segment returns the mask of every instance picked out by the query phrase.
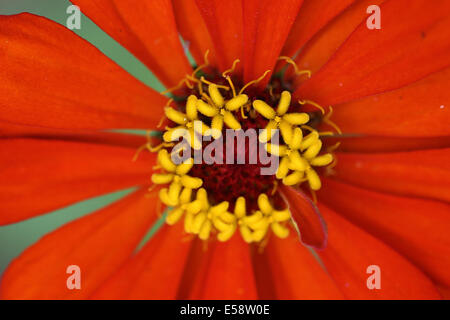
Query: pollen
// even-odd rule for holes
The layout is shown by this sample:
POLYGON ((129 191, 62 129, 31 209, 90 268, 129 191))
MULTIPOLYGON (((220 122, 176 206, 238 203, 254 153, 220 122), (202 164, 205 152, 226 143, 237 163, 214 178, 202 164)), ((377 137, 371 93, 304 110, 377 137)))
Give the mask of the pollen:
MULTIPOLYGON (((325 109, 315 102, 307 99, 292 103, 291 93, 286 89, 281 81, 272 80, 267 89, 261 90, 256 86, 271 70, 267 70, 262 76, 245 84, 241 83, 239 74, 236 70, 239 60, 235 61, 231 68, 222 73, 204 69, 209 67, 206 54, 205 62, 179 83, 176 89, 180 90, 185 84, 187 95, 170 101, 164 110, 168 124, 162 134, 161 144, 154 148, 148 143, 144 148, 157 153, 157 165, 151 179, 154 184, 160 185, 159 200, 169 208, 166 218, 167 225, 184 224, 184 232, 205 241, 217 240, 223 242, 238 234, 246 243, 263 243, 271 234, 280 238, 288 237, 293 224, 291 214, 277 188, 280 183, 295 188, 309 190, 315 200, 315 192, 321 188, 321 174, 335 164, 334 150, 339 144, 329 147, 324 139, 335 133, 320 131, 316 123, 321 122, 340 134, 340 128, 330 120, 332 107, 327 115, 325 109), (263 162, 260 152, 257 156, 249 144, 240 145, 234 139, 231 145, 211 150, 212 146, 224 140, 226 134, 230 131, 236 134, 254 128, 258 133, 253 142, 272 159, 276 159, 277 166, 272 174, 262 174, 262 169, 269 166, 263 162), (305 104, 315 106, 319 112, 301 112, 305 104), (228 163, 229 156, 233 159, 240 155, 244 157, 244 163, 228 163), (208 149, 214 162, 205 161, 205 154, 208 149), (181 144, 182 139, 188 143, 181 144)), ((311 74, 297 69, 290 58, 280 56, 280 60, 294 66, 296 75, 311 74)))

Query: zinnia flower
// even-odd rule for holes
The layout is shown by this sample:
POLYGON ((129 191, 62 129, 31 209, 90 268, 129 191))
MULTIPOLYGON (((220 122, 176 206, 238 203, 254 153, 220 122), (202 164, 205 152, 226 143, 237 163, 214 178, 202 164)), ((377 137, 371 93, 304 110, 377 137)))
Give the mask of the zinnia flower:
MULTIPOLYGON (((86 41, 58 23, 30 14, 0 17, 0 54, 2 58, 0 96, 1 148, 0 225, 22 221, 94 196, 135 186, 137 190, 113 204, 63 226, 39 240, 14 260, 1 278, 0 297, 4 299, 341 299, 436 299, 449 297, 450 270, 450 2, 445 0, 345 0, 333 1, 311 0, 162 0, 154 1, 74 0, 84 14, 143 62, 169 90, 162 94, 139 82, 86 41), (260 175, 261 164, 197 164, 189 160, 177 165, 171 156, 180 137, 189 137, 188 149, 197 150, 209 144, 201 140, 217 141, 230 128, 234 130, 253 128, 263 130, 257 142, 281 160, 276 174, 260 175), (166 222, 141 250, 135 251, 139 243, 167 206, 166 222), (73 265, 81 267, 81 289, 71 290, 67 286, 67 267, 73 265), (366 25, 368 5, 381 7, 381 29, 369 29, 366 25), (160 135, 147 138, 108 131, 129 128, 160 131, 160 135), (368 280, 372 266, 378 267, 381 287, 371 288, 368 280), (180 42, 181 35, 197 64, 191 67, 180 42), (203 125, 197 131, 195 121, 203 125)), ((249 148, 237 150, 249 157, 249 148)), ((215 155, 224 160, 227 151, 215 155)))

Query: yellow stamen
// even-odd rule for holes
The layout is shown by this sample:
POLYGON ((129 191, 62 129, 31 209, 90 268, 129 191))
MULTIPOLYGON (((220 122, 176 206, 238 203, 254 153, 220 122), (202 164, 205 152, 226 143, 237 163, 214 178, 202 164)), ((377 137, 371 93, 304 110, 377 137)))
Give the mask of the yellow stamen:
POLYGON ((183 84, 184 84, 188 81, 185 77, 184 79, 180 81, 177 85, 171 88, 165 90, 160 93, 163 95, 164 95, 168 93, 170 93, 174 91, 175 91, 183 86, 183 84))
POLYGON ((284 239, 288 237, 289 233, 289 229, 286 227, 277 222, 274 222, 271 224, 271 228, 275 235, 282 239, 284 239))
POLYGON ((203 84, 202 82, 198 82, 198 90, 200 94, 200 96, 203 96, 204 93, 203 88, 203 84))
POLYGON ((332 163, 329 164, 326 168, 325 174, 329 176, 334 174, 334 172, 333 168, 336 167, 337 163, 337 159, 335 155, 332 153, 331 153, 333 157, 333 159, 332 163))
POLYGON ((275 118, 276 114, 275 110, 271 107, 265 102, 261 100, 254 100, 252 106, 253 104, 253 108, 264 117, 267 119, 271 120, 275 118))
POLYGON ((199 80, 206 84, 210 86, 212 85, 218 87, 216 88, 220 88, 228 91, 231 88, 227 87, 229 86, 219 85, 207 80, 202 76, 199 80))
POLYGON ((139 147, 134 155, 132 160, 133 162, 137 161, 138 158, 141 152, 146 149, 150 150, 149 145, 149 143, 147 143, 139 147))
POLYGON ((310 118, 308 114, 306 113, 288 113, 290 114, 285 114, 283 117, 283 119, 292 125, 302 125, 308 122, 309 122, 310 118))
POLYGON ((194 76, 192 75, 187 75, 185 76, 188 81, 190 81, 194 82, 198 84, 199 83, 201 83, 201 81, 194 76))
POLYGON ((214 116, 211 122, 211 128, 213 129, 211 134, 214 139, 218 139, 221 135, 223 127, 224 118, 221 114, 217 114, 219 115, 214 116))
POLYGON ((274 221, 281 222, 289 220, 291 218, 290 211, 287 209, 283 210, 274 210, 273 213, 273 217, 274 221))
POLYGON ((198 72, 209 65, 208 57, 209 53, 209 49, 207 50, 206 51, 204 55, 204 63, 196 68, 193 72, 192 75, 192 77, 195 77, 197 72, 198 72))
POLYGON ((293 66, 295 74, 298 75, 307 74, 310 79, 311 75, 311 71, 309 70, 299 70, 298 66, 297 65, 293 59, 287 56, 281 56, 277 59, 279 60, 283 60, 285 61, 289 64, 293 66))
POLYGON ((279 124, 279 128, 284 141, 285 141, 285 143, 289 145, 292 141, 293 137, 293 128, 288 122, 283 120, 279 124))
POLYGON ((276 131, 278 125, 275 121, 271 120, 267 125, 265 129, 263 130, 259 136, 259 140, 261 143, 265 143, 271 140, 276 131))
POLYGON ((336 142, 335 144, 327 148, 327 152, 331 152, 330 153, 336 150, 341 144, 341 142, 336 142))
POLYGON ((302 171, 296 171, 292 173, 283 178, 283 184, 289 186, 295 185, 301 182, 304 175, 302 171))
POLYGON ((159 199, 165 204, 169 206, 175 206, 179 203, 177 201, 172 199, 169 195, 168 192, 168 188, 162 188, 159 193, 159 199))
POLYGON ((234 224, 230 226, 227 229, 223 230, 217 235, 217 239, 222 242, 228 241, 233 235, 236 229, 236 225, 234 224))
POLYGON ((234 60, 231 68, 223 72, 222 75, 224 78, 228 77, 229 72, 230 73, 233 73, 236 67, 237 63, 241 62, 239 61, 241 60, 237 59, 235 60, 234 60))
POLYGON ((320 189, 321 187, 321 182, 319 177, 315 170, 311 168, 310 167, 307 171, 306 169, 306 175, 311 189, 315 191, 320 189))
POLYGON ((266 151, 273 155, 280 157, 281 157, 287 154, 288 150, 287 146, 283 145, 279 145, 268 143, 264 145, 266 146, 265 147, 266 151))
POLYGON ((289 155, 289 159, 290 163, 289 168, 293 170, 299 171, 303 171, 307 169, 308 165, 309 166, 307 161, 302 157, 301 157, 299 152, 297 150, 293 150, 289 155))
POLYGON ((304 138, 300 145, 300 150, 304 150, 308 148, 310 146, 315 143, 319 140, 319 134, 314 130, 304 138))
POLYGON ((273 88, 274 89, 272 85, 269 85, 269 94, 274 101, 275 97, 273 92, 273 88))
POLYGON ((202 225, 198 233, 200 239, 202 240, 206 240, 209 238, 212 227, 212 224, 210 220, 206 220, 202 225))
POLYGON ((307 149, 303 154, 303 157, 308 160, 311 160, 317 156, 320 151, 322 147, 322 143, 320 139, 318 139, 310 146, 307 149))
POLYGON ((277 109, 277 114, 281 116, 285 114, 287 112, 290 105, 291 99, 291 94, 288 92, 290 91, 283 91, 281 94, 281 99, 280 97, 279 103, 277 109))
MULTIPOLYGON (((165 119, 167 119, 165 115, 165 113, 160 120, 157 126, 157 128, 160 128, 162 125, 165 119)), ((170 98, 166 104, 164 108, 164 109, 170 106, 173 101, 173 98, 170 98)))
POLYGON ((208 88, 209 94, 209 95, 216 106, 220 108, 224 105, 224 99, 219 90, 217 85, 214 84, 210 84, 208 88))
POLYGON ((342 134, 342 132, 340 128, 333 122, 330 119, 333 113, 333 109, 332 106, 329 106, 329 112, 323 119, 323 121, 334 128, 338 134, 342 134))
POLYGON ((227 75, 226 79, 228 82, 232 90, 233 97, 236 97, 236 91, 233 83, 230 77, 228 76, 227 75))
POLYGON ((240 108, 245 105, 248 101, 248 96, 244 94, 240 94, 240 95, 234 97, 226 102, 225 107, 226 109, 230 111, 234 111, 240 108))
MULTIPOLYGON (((281 158, 281 160, 278 168, 276 174, 276 178, 278 179, 282 179, 288 174, 289 170, 289 163, 290 165, 289 157, 285 156, 281 158)), ((274 181, 277 182, 277 180, 274 181)), ((275 188, 274 189, 275 191, 275 188)), ((274 192, 273 193, 274 195, 274 192)))
POLYGON ((297 127, 293 129, 293 132, 291 142, 289 145, 290 149, 297 150, 300 148, 301 143, 303 139, 303 133, 301 129, 297 127))
POLYGON ((198 115, 197 110, 197 97, 194 95, 190 95, 187 100, 186 107, 186 114, 189 120, 193 120, 197 119, 198 115))
POLYGON ((241 196, 237 199, 235 204, 235 208, 234 212, 237 218, 243 218, 246 214, 246 202, 245 198, 241 196))
POLYGON ((240 110, 241 112, 241 116, 243 119, 247 119, 249 118, 245 115, 244 110, 244 106, 241 106, 240 110))
POLYGON ((223 119, 227 126, 232 129, 237 130, 241 129, 241 126, 239 122, 230 111, 225 111, 223 115, 223 119))
POLYGON ((258 198, 258 205, 260 209, 263 214, 270 214, 273 210, 273 208, 269 201, 268 196, 265 194, 260 194, 260 195, 258 198))
POLYGON ((310 100, 298 100, 298 102, 302 105, 309 104, 317 108, 321 111, 322 114, 325 114, 325 112, 324 108, 315 102, 310 100))
POLYGON ((305 129, 311 132, 315 132, 318 130, 316 130, 310 126, 309 126, 305 124, 304 124, 300 126, 302 129, 305 129))
POLYGON ((219 113, 219 110, 211 105, 207 103, 202 100, 197 100, 197 108, 199 112, 208 117, 213 117, 219 113))
POLYGON ((173 147, 174 145, 175 144, 171 143, 164 142, 155 147, 152 147, 150 142, 147 142, 147 143, 139 147, 133 157, 132 161, 135 162, 138 158, 141 152, 146 149, 151 152, 157 152, 163 148, 166 147, 173 147))
POLYGON ((333 136, 336 134, 333 132, 329 131, 325 131, 323 132, 319 132, 319 136, 333 136))
POLYGON ((151 177, 152 182, 155 184, 167 184, 171 182, 173 180, 174 176, 173 174, 162 174, 154 173, 151 177))
POLYGON ((251 85, 259 83, 270 71, 271 73, 271 70, 266 70, 262 76, 255 80, 253 80, 249 82, 245 85, 241 89, 239 93, 240 94, 242 94, 245 90, 246 89, 251 85))
POLYGON ((188 120, 185 114, 171 107, 167 107, 164 109, 166 117, 176 123, 182 125, 186 124, 188 120))
POLYGON ((329 153, 316 157, 310 161, 311 165, 316 166, 325 166, 329 164, 333 161, 333 157, 331 153, 329 153))
POLYGON ((258 211, 249 216, 247 216, 242 219, 245 224, 252 225, 256 223, 263 218, 262 212, 258 211))
POLYGON ((274 181, 273 185, 274 184, 273 188, 271 192, 271 196, 275 195, 276 192, 278 188, 278 182, 279 181, 275 180, 274 181))

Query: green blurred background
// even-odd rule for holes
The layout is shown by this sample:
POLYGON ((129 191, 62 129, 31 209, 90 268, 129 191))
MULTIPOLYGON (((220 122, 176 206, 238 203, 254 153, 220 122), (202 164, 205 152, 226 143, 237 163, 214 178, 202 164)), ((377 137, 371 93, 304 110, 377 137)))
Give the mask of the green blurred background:
MULTIPOLYGON (((68 222, 98 209, 122 197, 132 190, 122 191, 87 200, 57 211, 23 222, 7 226, 0 227, 0 275, 12 259, 17 256, 27 247, 49 232, 68 222)), ((164 90, 164 88, 149 70, 125 49, 118 44, 87 18, 83 15, 80 30, 73 31, 93 44, 108 56, 141 81, 159 91, 164 90)), ((65 11, 72 4, 67 0, 0 0, 0 14, 7 15, 28 12, 47 17, 64 25, 69 15, 65 11)), ((160 224, 149 232, 146 239, 150 237, 160 224)))

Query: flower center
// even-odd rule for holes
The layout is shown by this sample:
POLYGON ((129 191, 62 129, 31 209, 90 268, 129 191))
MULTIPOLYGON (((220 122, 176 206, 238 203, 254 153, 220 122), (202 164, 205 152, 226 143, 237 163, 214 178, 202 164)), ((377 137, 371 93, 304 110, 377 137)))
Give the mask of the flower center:
POLYGON ((238 77, 229 75, 236 66, 220 75, 215 73, 196 76, 206 64, 201 66, 183 80, 188 89, 188 98, 178 99, 176 106, 170 106, 172 99, 164 110, 168 122, 161 146, 151 149, 158 152, 158 166, 162 171, 152 175, 153 184, 164 185, 159 194, 161 202, 172 208, 165 221, 172 226, 184 217, 185 232, 198 235, 203 240, 209 239, 215 233, 219 241, 227 241, 238 229, 245 242, 260 242, 271 232, 282 238, 288 237, 291 215, 277 189, 279 183, 298 188, 302 187, 309 188, 312 193, 322 187, 317 168, 333 165, 334 155, 330 152, 324 152, 321 136, 328 134, 319 132, 311 123, 318 118, 328 121, 327 116, 322 117, 316 113, 301 112, 302 105, 307 103, 322 109, 318 104, 307 100, 292 104, 290 91, 284 89, 280 80, 275 88, 275 82, 270 83, 268 89, 257 91, 256 86, 267 74, 242 86, 238 77))

